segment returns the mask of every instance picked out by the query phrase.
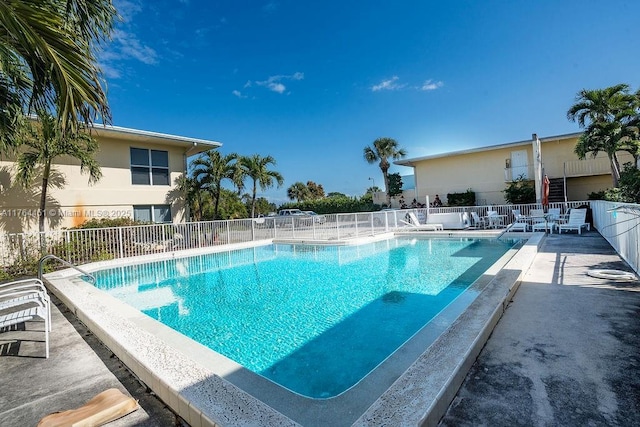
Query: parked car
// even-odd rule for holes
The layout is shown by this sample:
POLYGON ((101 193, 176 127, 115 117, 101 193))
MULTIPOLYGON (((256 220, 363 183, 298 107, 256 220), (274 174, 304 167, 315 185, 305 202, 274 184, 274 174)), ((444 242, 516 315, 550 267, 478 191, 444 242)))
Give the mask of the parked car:
POLYGON ((322 224, 326 222, 326 218, 324 215, 320 215, 313 211, 302 211, 304 214, 311 217, 313 222, 315 223, 322 224))
POLYGON ((297 225, 303 225, 307 217, 300 209, 282 209, 277 213, 275 220, 275 225, 278 227, 297 225))

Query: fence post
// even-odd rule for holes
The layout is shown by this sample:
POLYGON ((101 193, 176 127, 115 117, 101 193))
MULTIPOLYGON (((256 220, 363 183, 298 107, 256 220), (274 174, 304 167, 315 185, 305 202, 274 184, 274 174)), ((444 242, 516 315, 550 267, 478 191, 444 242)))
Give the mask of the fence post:
POLYGON ((257 240, 255 238, 255 222, 252 217, 251 220, 251 240, 253 241, 257 240))
POLYGON ((353 215, 355 215, 355 236, 358 237, 358 214, 357 212, 353 215))
POLYGON ((118 230, 118 239, 120 258, 124 258, 124 247, 122 232, 122 227, 119 227, 118 230))
POLYGON ((70 234, 69 230, 66 230, 65 233, 65 239, 66 243, 64 246, 65 250, 67 254, 67 262, 71 263, 71 253, 70 246, 71 248, 70 234))

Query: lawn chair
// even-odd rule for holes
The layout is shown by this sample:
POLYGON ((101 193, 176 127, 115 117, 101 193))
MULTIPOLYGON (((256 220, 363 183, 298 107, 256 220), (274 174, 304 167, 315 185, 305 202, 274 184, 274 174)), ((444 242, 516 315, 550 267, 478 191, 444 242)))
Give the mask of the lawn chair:
POLYGON ((51 328, 51 302, 44 285, 41 280, 33 278, 34 279, 25 279, 16 281, 0 283, 0 310, 3 310, 27 304, 39 299, 44 302, 48 317, 49 328, 51 328))
POLYGON ((528 225, 525 217, 521 213, 520 209, 512 209, 512 213, 514 217, 514 222, 508 225, 506 230, 507 232, 516 231, 520 231, 524 232, 528 231, 528 225))
POLYGON ((443 224, 422 224, 414 212, 409 212, 406 217, 410 221, 399 220, 413 230, 418 231, 430 230, 429 231, 443 230, 443 224))
POLYGON ((24 290, 20 291, 13 291, 14 300, 10 298, 10 292, 5 293, 5 298, 0 305, 0 328, 3 328, 34 320, 41 320, 44 322, 45 344, 45 358, 49 358, 49 333, 51 329, 50 322, 50 309, 48 311, 49 301, 44 299, 39 291, 35 290, 27 291, 24 290), (33 297, 27 298, 28 293, 31 293, 33 297), (19 302, 17 305, 15 297, 18 298, 19 302))
POLYGON ((488 225, 484 217, 480 217, 477 212, 470 212, 473 222, 473 227, 477 229, 480 228, 485 229, 488 225))
POLYGON ((487 213, 486 221, 488 222, 487 227, 496 229, 497 228, 502 228, 504 224, 503 223, 503 218, 504 216, 499 215, 497 211, 491 210, 490 209, 487 213))
POLYGON ((580 235, 582 228, 586 228, 588 232, 590 229, 590 224, 586 222, 586 217, 587 209, 571 209, 567 223, 559 225, 559 234, 561 234, 563 230, 577 230, 580 235))
POLYGON ((537 222, 532 225, 532 231, 542 231, 546 232, 553 233, 553 230, 558 228, 558 223, 560 219, 560 208, 550 208, 547 213, 545 222, 537 222))

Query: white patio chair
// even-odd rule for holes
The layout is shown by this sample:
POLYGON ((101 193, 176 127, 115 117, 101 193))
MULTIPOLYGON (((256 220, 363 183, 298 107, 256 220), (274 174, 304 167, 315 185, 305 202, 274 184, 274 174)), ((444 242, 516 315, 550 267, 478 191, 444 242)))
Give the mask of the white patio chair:
POLYGON ((590 224, 586 222, 586 209, 571 209, 567 223, 561 224, 559 226, 559 234, 561 234, 563 230, 577 230, 579 235, 581 233, 581 229, 586 228, 588 232, 590 229, 590 224))
POLYGON ((398 220, 405 224, 410 228, 415 231, 423 231, 427 230, 430 231, 443 230, 443 224, 422 224, 414 212, 410 212, 406 214, 409 220, 410 221, 398 220))
POLYGON ((479 216, 477 212, 471 212, 471 216, 473 220, 473 225, 475 229, 480 228, 484 229, 487 227, 487 223, 484 218, 479 216))
POLYGON ((49 335, 50 327, 49 316, 46 302, 39 298, 34 298, 28 302, 33 306, 28 306, 24 304, 12 307, 4 308, 0 311, 0 329, 33 320, 41 320, 44 322, 45 344, 45 358, 49 358, 49 335))
POLYGON ((51 328, 51 300, 41 280, 33 278, 34 279, 25 279, 16 281, 0 283, 0 310, 27 304, 35 299, 40 299, 45 303, 45 307, 47 311, 49 327, 51 328))
POLYGON ((506 231, 509 232, 516 231, 520 231, 524 232, 528 231, 528 225, 525 217, 521 213, 519 209, 512 209, 512 213, 514 217, 514 222, 508 225, 506 231))
POLYGON ((488 228, 502 228, 504 224, 503 223, 503 218, 504 216, 499 215, 497 211, 491 210, 487 211, 487 215, 486 219, 488 224, 487 225, 488 228))
POLYGON ((554 229, 558 229, 558 222, 560 219, 560 208, 550 208, 547 213, 545 217, 547 221, 541 222, 536 222, 532 224, 532 231, 541 231, 548 232, 552 234, 554 229))

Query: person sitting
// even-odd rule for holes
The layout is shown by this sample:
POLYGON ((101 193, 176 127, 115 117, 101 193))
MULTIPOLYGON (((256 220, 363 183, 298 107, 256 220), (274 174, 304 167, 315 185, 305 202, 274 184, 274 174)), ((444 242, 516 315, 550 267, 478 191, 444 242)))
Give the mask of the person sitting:
POLYGON ((440 199, 438 194, 436 194, 436 195, 433 202, 433 207, 442 207, 443 205, 440 199))

